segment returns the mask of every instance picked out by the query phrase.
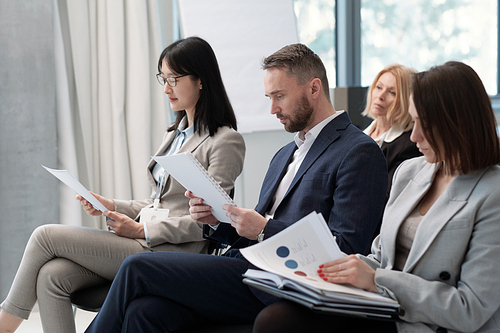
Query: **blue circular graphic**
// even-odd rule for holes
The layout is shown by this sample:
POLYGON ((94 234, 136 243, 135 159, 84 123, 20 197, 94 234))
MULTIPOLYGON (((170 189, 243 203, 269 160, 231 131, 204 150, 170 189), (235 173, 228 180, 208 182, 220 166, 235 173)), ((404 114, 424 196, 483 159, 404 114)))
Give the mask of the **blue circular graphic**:
POLYGON ((276 252, 278 256, 282 258, 286 258, 290 253, 290 251, 286 246, 282 246, 278 248, 276 252))
POLYGON ((298 263, 294 260, 287 260, 285 263, 286 267, 291 268, 289 269, 294 269, 298 267, 298 263))

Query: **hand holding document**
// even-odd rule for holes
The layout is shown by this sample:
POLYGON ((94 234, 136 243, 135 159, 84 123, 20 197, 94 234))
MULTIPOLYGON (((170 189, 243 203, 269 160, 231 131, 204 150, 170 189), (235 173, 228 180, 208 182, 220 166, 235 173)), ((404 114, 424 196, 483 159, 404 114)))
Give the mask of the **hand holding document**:
POLYGON ((160 165, 185 188, 193 193, 197 197, 202 198, 207 205, 211 206, 212 214, 221 222, 230 223, 230 219, 226 216, 226 211, 222 209, 223 204, 236 205, 230 197, 217 182, 191 153, 182 153, 168 156, 157 156, 151 157, 160 165))
POLYGON ((244 275, 244 282, 254 287, 265 291, 273 295, 296 302, 318 311, 341 313, 359 316, 389 319, 396 319, 399 312, 399 304, 394 300, 376 293, 370 292, 348 285, 330 283, 323 280, 317 273, 319 265, 341 258, 346 255, 341 252, 321 214, 313 212, 279 233, 255 245, 240 250, 244 257, 251 263, 263 271, 249 269, 244 275))
POLYGON ((84 198, 95 208, 102 212, 106 212, 109 210, 105 206, 94 197, 85 187, 66 170, 61 170, 53 169, 46 167, 42 165, 42 167, 46 169, 49 172, 84 198))

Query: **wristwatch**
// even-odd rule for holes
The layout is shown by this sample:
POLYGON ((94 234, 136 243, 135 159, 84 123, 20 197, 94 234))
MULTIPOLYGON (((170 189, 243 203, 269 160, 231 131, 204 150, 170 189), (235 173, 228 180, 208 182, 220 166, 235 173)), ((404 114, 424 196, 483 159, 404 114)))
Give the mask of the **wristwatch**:
POLYGON ((259 242, 259 243, 263 241, 264 239, 264 228, 257 236, 257 242, 259 242))

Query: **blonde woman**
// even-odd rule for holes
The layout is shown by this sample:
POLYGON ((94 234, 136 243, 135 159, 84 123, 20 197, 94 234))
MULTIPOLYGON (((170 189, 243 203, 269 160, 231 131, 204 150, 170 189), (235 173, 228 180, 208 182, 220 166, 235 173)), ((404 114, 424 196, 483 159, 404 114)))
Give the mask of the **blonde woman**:
POLYGON ((387 160, 389 180, 388 193, 391 187, 393 175, 398 166, 405 160, 422 155, 414 144, 410 139, 412 128, 411 116, 408 112, 410 92, 411 75, 416 72, 412 69, 398 64, 394 64, 385 68, 378 73, 368 91, 366 108, 362 114, 375 120, 363 131, 375 140, 381 148, 387 160))

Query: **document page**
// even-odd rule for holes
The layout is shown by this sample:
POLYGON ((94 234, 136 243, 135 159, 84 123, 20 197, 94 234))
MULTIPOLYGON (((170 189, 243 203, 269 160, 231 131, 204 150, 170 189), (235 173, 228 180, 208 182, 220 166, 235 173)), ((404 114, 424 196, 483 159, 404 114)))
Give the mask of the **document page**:
POLYGON ((240 250, 247 260, 261 269, 275 273, 293 277, 298 276, 316 281, 319 277, 317 273, 320 264, 343 257, 344 255, 340 250, 325 222, 321 215, 313 212, 284 230, 270 238, 260 243, 240 250))
POLYGON ((53 169, 46 167, 42 165, 42 167, 76 192, 90 203, 91 203, 93 207, 103 212, 108 211, 105 206, 100 203, 85 187, 66 170, 61 170, 53 169))
POLYGON ((231 223, 230 219, 226 215, 226 211, 222 209, 223 204, 236 205, 230 197, 201 164, 191 153, 181 153, 168 156, 157 156, 151 157, 159 164, 186 189, 190 191, 196 196, 204 199, 204 202, 211 207, 212 213, 220 222, 231 223))
MULTIPOLYGON (((313 212, 272 237, 252 246, 240 250, 244 257, 255 266, 261 269, 281 276, 287 279, 301 283, 325 294, 332 293, 343 293, 358 297, 397 303, 386 297, 348 285, 335 284, 324 281, 318 274, 319 265, 346 256, 340 250, 321 214, 313 212)), ((248 272, 250 277, 253 272, 248 272)))

